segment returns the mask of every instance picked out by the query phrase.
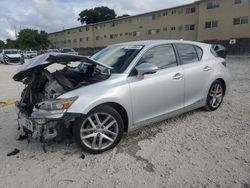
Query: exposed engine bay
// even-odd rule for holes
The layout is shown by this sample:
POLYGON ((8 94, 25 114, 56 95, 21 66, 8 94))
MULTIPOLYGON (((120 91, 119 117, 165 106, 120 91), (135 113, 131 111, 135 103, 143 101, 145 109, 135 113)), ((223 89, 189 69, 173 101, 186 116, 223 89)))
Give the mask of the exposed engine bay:
POLYGON ((28 116, 33 112, 33 108, 36 104, 45 100, 54 99, 66 92, 76 89, 80 87, 89 85, 107 79, 109 75, 100 74, 98 70, 96 70, 95 65, 87 63, 82 63, 75 67, 71 67, 67 65, 61 70, 56 70, 55 72, 51 73, 46 69, 32 71, 30 75, 26 77, 23 82, 26 86, 21 95, 21 99, 19 104, 21 109, 22 109, 26 112, 28 116))
POLYGON ((21 70, 12 78, 16 81, 20 81, 26 86, 21 94, 21 100, 16 103, 18 114, 18 121, 19 127, 24 134, 29 136, 29 138, 37 138, 44 143, 49 140, 53 139, 62 138, 64 133, 66 132, 70 133, 70 125, 77 119, 77 115, 65 113, 67 108, 69 108, 76 98, 72 98, 65 100, 56 99, 61 95, 72 90, 102 81, 108 79, 111 74, 105 74, 97 67, 101 67, 108 70, 110 68, 85 57, 67 54, 55 53, 57 54, 45 54, 22 65, 21 70), (63 65, 63 68, 55 71, 49 71, 47 67, 55 63, 63 65))

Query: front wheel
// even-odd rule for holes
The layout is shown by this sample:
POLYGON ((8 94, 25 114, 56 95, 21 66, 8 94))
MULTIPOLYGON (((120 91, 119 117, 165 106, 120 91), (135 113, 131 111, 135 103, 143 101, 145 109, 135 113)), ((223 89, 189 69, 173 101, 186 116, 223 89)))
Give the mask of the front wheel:
POLYGON ((110 149, 114 148, 120 141, 123 135, 124 127, 123 121, 119 113, 113 108, 109 106, 104 105, 93 109, 83 118, 77 120, 73 128, 73 133, 76 143, 85 151, 89 153, 96 154, 101 153, 110 149))
POLYGON ((221 104, 222 103, 225 91, 225 90, 222 84, 219 80, 215 80, 217 81, 214 81, 209 90, 208 94, 205 108, 210 111, 214 111, 214 110, 218 109, 221 104))

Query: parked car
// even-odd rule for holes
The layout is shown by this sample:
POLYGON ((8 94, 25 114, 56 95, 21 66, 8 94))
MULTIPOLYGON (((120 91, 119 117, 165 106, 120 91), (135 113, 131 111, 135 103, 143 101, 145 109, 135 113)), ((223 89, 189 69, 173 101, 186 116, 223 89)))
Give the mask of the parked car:
POLYGON ((24 58, 20 51, 16 49, 3 49, 0 54, 0 62, 4 64, 14 64, 19 63, 23 64, 24 62, 24 58))
POLYGON ((74 49, 70 48, 63 48, 59 50, 63 53, 66 53, 76 55, 78 55, 78 51, 77 53, 74 49))
POLYGON ((55 52, 57 53, 61 52, 57 49, 49 49, 48 48, 47 53, 55 52))
POLYGON ((38 56, 37 51, 35 51, 29 50, 31 51, 27 51, 23 52, 24 59, 25 58, 32 58, 37 56, 37 54, 38 56))
POLYGON ((23 131, 35 138, 39 137, 44 143, 55 138, 59 140, 69 136, 73 136, 78 145, 85 151, 91 153, 100 153, 115 147, 120 141, 124 132, 131 131, 148 124, 166 119, 191 110, 203 107, 209 111, 213 111, 220 107, 227 90, 229 81, 229 73, 224 59, 218 56, 210 44, 187 41, 171 40, 163 40, 155 41, 151 40, 125 43, 108 46, 90 58, 68 54, 45 54, 32 59, 28 65, 24 64, 13 78, 17 81, 23 82, 27 85, 22 93, 20 102, 16 103, 18 114, 19 123, 23 131), (64 65, 63 69, 52 72, 47 71, 47 67, 56 63, 64 65))

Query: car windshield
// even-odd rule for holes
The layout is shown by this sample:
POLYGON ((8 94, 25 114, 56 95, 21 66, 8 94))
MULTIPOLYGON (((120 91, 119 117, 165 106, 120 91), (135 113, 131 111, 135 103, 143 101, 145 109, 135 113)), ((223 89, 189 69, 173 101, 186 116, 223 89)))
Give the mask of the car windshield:
POLYGON ((74 52, 74 50, 72 49, 64 49, 61 51, 65 53, 68 52, 74 52))
POLYGON ((20 52, 17 50, 5 50, 4 53, 7 54, 18 54, 20 52))
MULTIPOLYGON (((141 50, 144 46, 140 45, 112 45, 114 46, 110 46, 103 49, 91 57, 91 59, 95 60, 101 63, 109 66, 113 68, 111 71, 111 73, 123 73, 135 57, 141 50)), ((106 69, 102 67, 98 67, 102 72, 106 71, 106 69)))

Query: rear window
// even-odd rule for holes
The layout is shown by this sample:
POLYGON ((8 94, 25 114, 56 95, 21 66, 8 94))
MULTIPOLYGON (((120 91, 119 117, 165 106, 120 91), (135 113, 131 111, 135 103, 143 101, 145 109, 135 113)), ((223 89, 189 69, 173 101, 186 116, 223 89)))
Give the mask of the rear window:
POLYGON ((196 50, 193 45, 189 44, 176 44, 177 49, 180 57, 183 64, 186 64, 199 61, 199 58, 197 54, 196 50))

